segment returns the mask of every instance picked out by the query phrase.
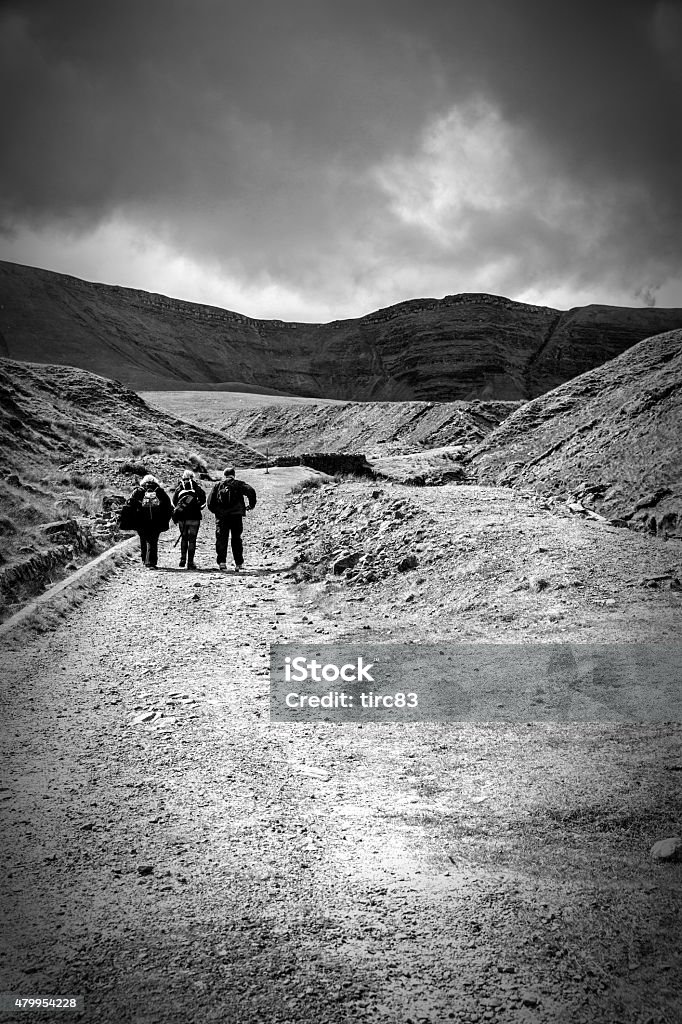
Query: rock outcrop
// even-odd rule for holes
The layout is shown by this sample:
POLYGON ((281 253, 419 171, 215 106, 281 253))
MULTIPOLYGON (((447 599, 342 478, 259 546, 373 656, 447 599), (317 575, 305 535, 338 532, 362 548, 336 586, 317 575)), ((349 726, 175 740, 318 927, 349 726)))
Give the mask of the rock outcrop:
POLYGON ((134 290, 110 286, 9 263, 0 263, 0 329, 9 358, 74 365, 121 381, 137 390, 244 387, 313 397, 364 400, 471 400, 485 398, 513 400, 537 396, 617 355, 645 337, 682 326, 682 310, 634 309, 592 305, 563 312, 486 294, 461 294, 407 301, 356 319, 317 324, 252 319, 239 313, 134 290))

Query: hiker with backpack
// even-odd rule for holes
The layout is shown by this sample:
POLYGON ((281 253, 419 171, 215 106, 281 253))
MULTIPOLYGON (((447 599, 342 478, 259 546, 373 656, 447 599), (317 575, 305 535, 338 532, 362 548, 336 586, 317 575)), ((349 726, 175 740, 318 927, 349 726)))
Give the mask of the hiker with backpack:
POLYGON ((144 476, 128 500, 128 505, 133 509, 135 528, 140 538, 141 561, 150 569, 156 569, 158 560, 158 542, 160 533, 168 530, 172 512, 172 505, 170 497, 155 477, 149 474, 144 476))
POLYGON ((242 542, 243 518, 247 510, 252 510, 256 504, 256 492, 248 483, 236 478, 234 468, 228 466, 223 473, 224 479, 215 484, 208 499, 207 508, 216 516, 216 555, 219 570, 226 571, 227 545, 230 540, 235 566, 235 571, 239 572, 243 565, 243 547, 242 542))
POLYGON ((195 552, 198 533, 202 517, 201 510, 206 506, 206 495, 202 487, 196 482, 194 474, 191 470, 185 470, 182 475, 182 479, 176 488, 172 498, 174 508, 172 516, 173 520, 179 527, 181 545, 179 566, 192 570, 196 568, 195 561, 195 552))

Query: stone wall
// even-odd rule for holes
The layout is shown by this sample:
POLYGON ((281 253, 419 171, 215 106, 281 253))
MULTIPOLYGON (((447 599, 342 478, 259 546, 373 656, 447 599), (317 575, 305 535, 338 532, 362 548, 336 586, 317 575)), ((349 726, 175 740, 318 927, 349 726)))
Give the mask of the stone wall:
POLYGON ((46 547, 28 554, 22 559, 4 566, 0 572, 0 617, 5 618, 15 611, 16 607, 54 582, 79 555, 96 553, 98 549, 96 541, 89 529, 83 524, 74 519, 45 524, 36 530, 40 540, 46 547))
POLYGON ((273 465, 278 466, 306 466, 332 476, 337 474, 367 477, 373 477, 374 473, 363 454, 319 453, 310 453, 297 456, 283 456, 274 460, 273 465))

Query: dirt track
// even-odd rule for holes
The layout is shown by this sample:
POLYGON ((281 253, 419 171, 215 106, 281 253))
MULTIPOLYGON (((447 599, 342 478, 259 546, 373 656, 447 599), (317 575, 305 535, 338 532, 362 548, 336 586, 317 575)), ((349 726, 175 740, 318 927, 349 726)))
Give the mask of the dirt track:
MULTIPOLYGON (((653 865, 648 846, 680 826, 680 726, 276 725, 268 717, 268 645, 275 639, 333 640, 372 624, 379 607, 350 605, 340 593, 321 603, 286 577, 292 551, 288 540, 268 555, 294 471, 243 474, 258 487, 259 506, 244 530, 247 571, 239 577, 214 571, 210 520, 202 530, 197 574, 176 569, 177 554, 166 541, 156 574, 131 561, 54 630, 17 637, 3 656, 3 800, 7 922, 3 938, 1 989, 26 994, 85 995, 85 1020, 99 1022, 347 1021, 674 1022, 680 998, 679 930, 682 890, 680 865, 653 865), (146 711, 162 713, 152 722, 132 722, 146 711)), ((646 595, 647 638, 670 637, 680 618, 676 594, 646 595)), ((393 629, 416 628, 412 607, 394 610, 393 629)), ((499 622, 489 618, 489 640, 499 636, 499 622)), ((680 550, 670 544, 664 556, 673 562, 680 550)))

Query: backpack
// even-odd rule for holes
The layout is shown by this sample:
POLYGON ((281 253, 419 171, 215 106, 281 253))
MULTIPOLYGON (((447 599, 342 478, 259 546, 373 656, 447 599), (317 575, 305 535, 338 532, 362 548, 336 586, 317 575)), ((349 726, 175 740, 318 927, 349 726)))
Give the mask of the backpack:
POLYGON ((153 517, 155 510, 160 508, 160 500, 156 491, 154 490, 145 490, 141 502, 143 510, 153 517))
POLYGON ((200 507, 198 497, 194 489, 193 485, 190 483, 179 492, 175 507, 172 516, 174 522, 200 518, 200 507))
POLYGON ((212 511, 218 516, 222 515, 235 514, 238 508, 244 508, 244 501, 242 492, 238 482, 234 479, 221 481, 215 493, 212 511))

